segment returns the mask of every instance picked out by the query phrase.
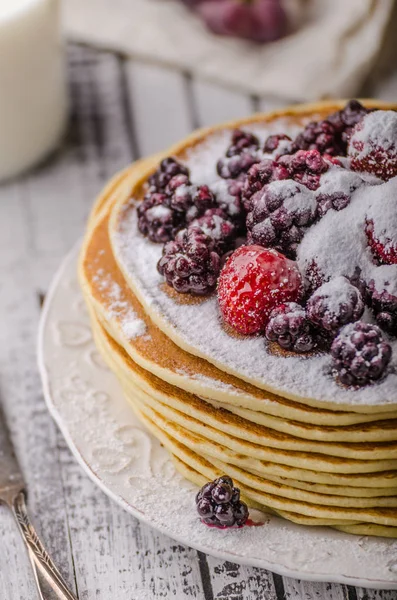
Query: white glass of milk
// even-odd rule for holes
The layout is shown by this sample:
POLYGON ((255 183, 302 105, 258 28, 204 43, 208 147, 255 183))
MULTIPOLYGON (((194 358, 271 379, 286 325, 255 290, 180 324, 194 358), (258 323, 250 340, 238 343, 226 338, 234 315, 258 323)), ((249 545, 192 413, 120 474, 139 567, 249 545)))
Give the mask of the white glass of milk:
POLYGON ((64 129, 67 115, 67 97, 63 50, 61 38, 58 0, 0 0, 0 180, 15 176, 44 158, 56 145, 64 129))

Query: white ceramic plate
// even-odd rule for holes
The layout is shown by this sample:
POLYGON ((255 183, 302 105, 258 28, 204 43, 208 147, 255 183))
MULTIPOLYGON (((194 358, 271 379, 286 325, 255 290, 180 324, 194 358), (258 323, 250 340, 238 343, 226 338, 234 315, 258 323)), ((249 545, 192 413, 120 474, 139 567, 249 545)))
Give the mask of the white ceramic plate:
POLYGON ((123 395, 116 379, 105 365, 94 345, 83 299, 79 290, 76 272, 77 248, 66 258, 55 279, 45 305, 41 323, 39 341, 39 364, 48 407, 80 464, 95 483, 111 498, 136 517, 179 542, 223 559, 264 568, 291 577, 317 581, 337 582, 378 589, 397 589, 397 540, 347 535, 327 528, 313 528, 295 525, 279 518, 266 516, 264 526, 229 530, 210 529, 201 524, 196 514, 194 500, 196 489, 176 472, 168 454, 137 420, 123 395))

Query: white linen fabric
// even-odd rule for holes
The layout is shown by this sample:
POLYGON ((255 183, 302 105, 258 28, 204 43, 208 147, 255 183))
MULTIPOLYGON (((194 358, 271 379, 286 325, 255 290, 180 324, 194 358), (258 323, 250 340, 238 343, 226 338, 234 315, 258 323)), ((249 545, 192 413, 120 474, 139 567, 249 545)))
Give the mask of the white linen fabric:
MULTIPOLYGON (((157 61, 188 70, 194 74, 253 94, 281 98, 288 102, 314 100, 331 97, 348 97, 356 94, 375 61, 393 8, 393 0, 302 0, 300 5, 304 14, 294 32, 282 39, 268 45, 260 45, 236 39, 215 36, 207 31, 201 20, 177 0, 62 0, 66 33, 72 40, 85 42, 120 51, 129 55, 157 61)), ((288 5, 296 10, 296 4, 288 5)))

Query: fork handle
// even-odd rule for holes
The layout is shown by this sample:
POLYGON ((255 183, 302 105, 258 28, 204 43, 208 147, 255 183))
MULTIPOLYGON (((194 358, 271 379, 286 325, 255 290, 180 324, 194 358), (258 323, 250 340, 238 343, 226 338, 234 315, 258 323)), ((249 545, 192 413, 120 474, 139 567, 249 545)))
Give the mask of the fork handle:
MULTIPOLYGON (((56 595, 57 600, 77 600, 74 594, 69 591, 60 573, 54 564, 30 521, 27 510, 24 493, 20 492, 14 499, 12 503, 12 511, 15 518, 24 541, 28 549, 30 558, 34 563, 37 569, 45 578, 56 595)), ((40 593, 41 593, 39 581, 35 572, 35 580, 40 593)))

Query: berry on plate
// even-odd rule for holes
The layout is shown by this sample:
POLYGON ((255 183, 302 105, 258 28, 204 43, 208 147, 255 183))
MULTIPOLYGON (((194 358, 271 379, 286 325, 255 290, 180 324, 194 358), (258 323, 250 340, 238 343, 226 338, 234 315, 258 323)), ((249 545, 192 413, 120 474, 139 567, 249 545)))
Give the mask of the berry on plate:
POLYGON ((218 283, 218 301, 223 318, 228 325, 238 332, 245 335, 258 333, 264 330, 268 322, 271 311, 279 305, 285 302, 294 302, 298 300, 302 291, 302 278, 296 263, 273 249, 268 249, 255 245, 239 247, 229 258, 221 272, 218 283))
POLYGON ((197 511, 203 522, 208 525, 223 528, 238 526, 242 526, 246 523, 249 514, 247 505, 240 500, 240 493, 239 489, 235 487, 232 479, 227 476, 223 476, 211 482, 207 483, 201 488, 196 497, 196 505, 197 511))
POLYGON ((352 170, 370 173, 386 181, 397 176, 397 112, 393 111, 383 111, 380 110, 367 114, 356 126, 350 138, 348 149, 348 155, 351 160, 351 166, 352 170))

